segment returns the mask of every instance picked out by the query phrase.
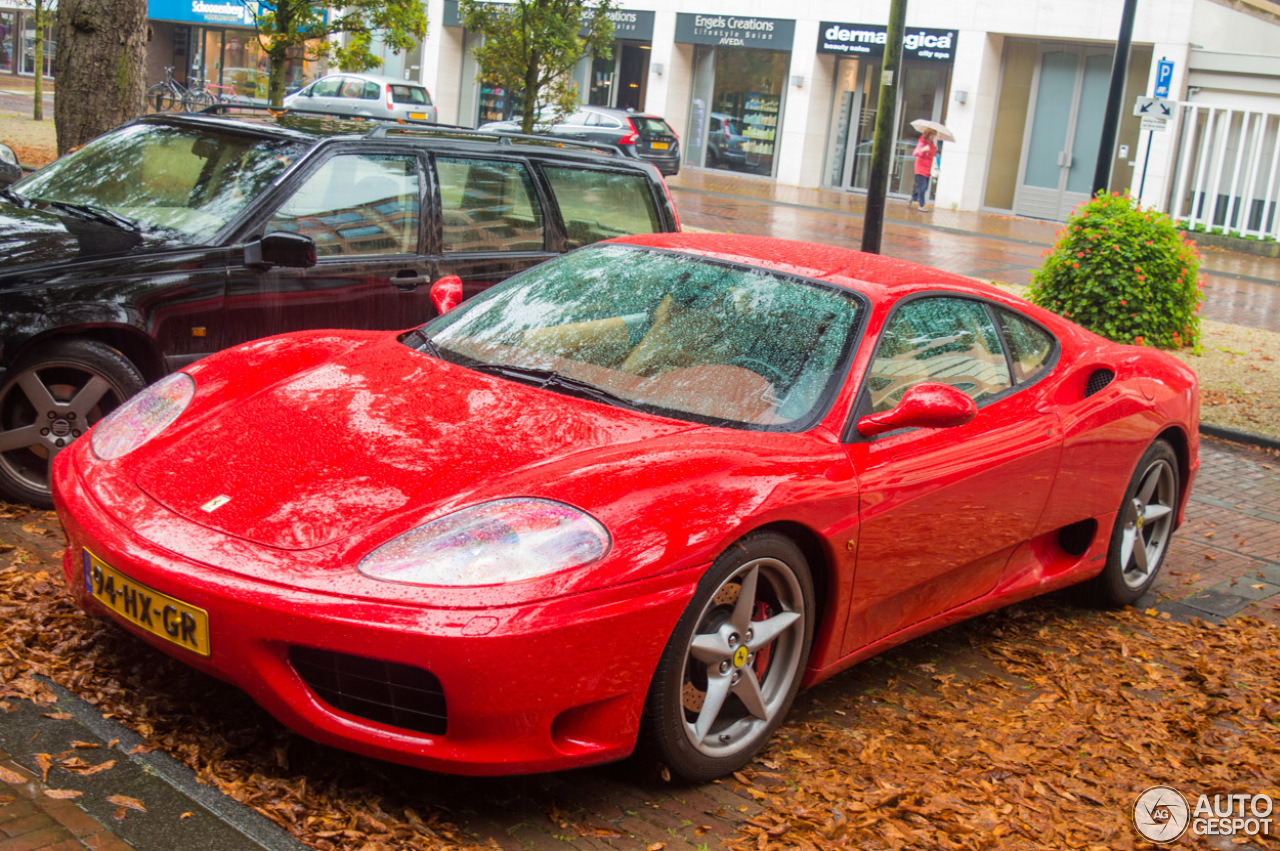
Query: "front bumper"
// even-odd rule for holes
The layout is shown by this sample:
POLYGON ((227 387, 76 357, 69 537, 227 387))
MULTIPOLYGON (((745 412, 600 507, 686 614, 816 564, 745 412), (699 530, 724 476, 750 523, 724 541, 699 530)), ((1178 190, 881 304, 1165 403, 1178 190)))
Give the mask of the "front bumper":
MULTIPOLYGON (((69 588, 86 612, 113 614, 86 590, 82 557, 85 549, 134 581, 208 612, 209 656, 198 655, 115 617, 129 631, 176 659, 239 686, 284 724, 313 740, 369 756, 446 773, 492 775, 557 770, 623 758, 634 749, 644 699, 657 661, 704 568, 700 567, 631 584, 500 609, 446 609, 349 598, 233 575, 149 542, 112 517, 88 490, 71 462, 57 465, 55 500, 69 540, 63 564, 69 588), (428 670, 439 682, 447 709, 447 728, 434 736, 348 714, 321 699, 294 667, 289 651, 307 648, 428 670)), ((173 515, 172 524, 188 522, 173 515)))

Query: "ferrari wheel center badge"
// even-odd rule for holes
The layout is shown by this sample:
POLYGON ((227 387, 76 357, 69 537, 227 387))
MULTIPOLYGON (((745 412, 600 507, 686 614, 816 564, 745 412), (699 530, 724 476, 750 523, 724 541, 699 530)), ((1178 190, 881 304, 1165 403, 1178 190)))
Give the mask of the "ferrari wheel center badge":
POLYGON ((740 668, 747 663, 749 652, 746 646, 742 644, 735 652, 733 658, 733 663, 736 668, 740 668))

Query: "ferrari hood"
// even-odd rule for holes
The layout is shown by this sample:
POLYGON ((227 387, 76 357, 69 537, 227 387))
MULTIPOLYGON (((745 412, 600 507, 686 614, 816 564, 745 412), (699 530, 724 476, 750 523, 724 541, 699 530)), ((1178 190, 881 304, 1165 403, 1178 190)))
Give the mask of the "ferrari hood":
POLYGON ((407 510, 449 509, 469 504, 468 494, 483 486, 488 494, 508 475, 615 444, 640 442, 693 427, 689 424, 616 409, 471 371, 410 349, 389 336, 291 376, 267 388, 225 403, 138 469, 137 485, 173 513, 226 534, 275 548, 297 550, 323 546, 407 510))

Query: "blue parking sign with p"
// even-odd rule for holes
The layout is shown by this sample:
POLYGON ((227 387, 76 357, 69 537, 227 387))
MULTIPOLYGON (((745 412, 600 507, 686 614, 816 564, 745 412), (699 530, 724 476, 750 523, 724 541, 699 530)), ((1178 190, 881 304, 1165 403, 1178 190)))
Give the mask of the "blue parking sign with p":
POLYGON ((1174 65, 1172 60, 1161 58, 1158 63, 1154 95, 1158 98, 1168 98, 1173 75, 1174 65))

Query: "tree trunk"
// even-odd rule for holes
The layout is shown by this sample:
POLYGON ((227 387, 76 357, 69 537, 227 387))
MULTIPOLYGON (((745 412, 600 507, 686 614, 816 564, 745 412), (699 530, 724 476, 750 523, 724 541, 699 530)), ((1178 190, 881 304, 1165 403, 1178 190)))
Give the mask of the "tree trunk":
POLYGON ((43 45, 47 11, 44 6, 44 0, 34 0, 34 15, 35 41, 33 46, 34 82, 34 90, 33 119, 37 121, 43 121, 43 45))
POLYGON ((54 111, 58 151, 60 155, 145 112, 144 99, 146 84, 147 0, 59 0, 57 11, 58 48, 55 59, 56 92, 54 111))

